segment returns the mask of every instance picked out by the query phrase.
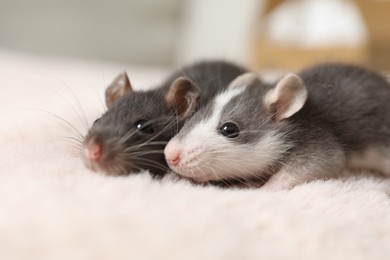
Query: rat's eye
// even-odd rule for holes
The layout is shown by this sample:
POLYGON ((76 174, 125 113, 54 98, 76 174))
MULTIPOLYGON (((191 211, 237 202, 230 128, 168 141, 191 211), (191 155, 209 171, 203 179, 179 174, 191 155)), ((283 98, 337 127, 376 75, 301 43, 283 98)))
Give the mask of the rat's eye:
POLYGON ((220 127, 219 132, 224 136, 228 138, 234 138, 238 136, 240 131, 237 125, 231 122, 226 122, 228 123, 225 123, 220 127))
POLYGON ((135 123, 135 128, 136 126, 137 130, 141 131, 141 132, 146 134, 150 134, 154 133, 154 130, 152 126, 147 120, 141 120, 143 119, 139 120, 135 123))
POLYGON ((95 124, 101 119, 99 118, 97 119, 92 123, 95 124))

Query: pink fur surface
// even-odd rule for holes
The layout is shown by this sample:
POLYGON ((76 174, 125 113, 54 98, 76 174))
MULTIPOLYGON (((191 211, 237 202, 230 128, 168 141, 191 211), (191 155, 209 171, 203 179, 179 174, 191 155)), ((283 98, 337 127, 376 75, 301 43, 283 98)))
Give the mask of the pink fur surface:
POLYGON ((67 138, 76 136, 72 131, 58 116, 68 121, 84 134, 84 116, 72 93, 78 98, 89 124, 103 111, 101 99, 105 87, 116 74, 126 69, 134 86, 140 88, 156 83, 165 75, 159 70, 129 66, 56 59, 46 59, 0 51, 0 58, 0 243, 0 259, 390 259, 390 180, 364 176, 328 181, 318 181, 302 185, 288 191, 269 192, 258 189, 238 190, 195 186, 187 182, 168 177, 160 181, 152 180, 146 173, 124 177, 109 177, 90 172, 82 164, 77 150, 67 138))

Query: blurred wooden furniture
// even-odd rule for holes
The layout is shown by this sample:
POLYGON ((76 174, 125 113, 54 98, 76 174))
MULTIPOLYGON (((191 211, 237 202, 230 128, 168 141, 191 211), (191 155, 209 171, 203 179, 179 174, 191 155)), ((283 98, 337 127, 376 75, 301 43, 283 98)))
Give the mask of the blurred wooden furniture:
MULTIPOLYGON (((362 64, 382 70, 390 70, 390 1, 380 1, 354 0, 355 3, 358 7, 364 20, 368 33, 368 41, 360 46, 353 47, 347 46, 321 47, 306 49, 273 41, 267 38, 264 32, 258 32, 255 38, 253 55, 252 56, 253 66, 262 69, 298 69, 320 61, 344 61, 362 64)), ((263 11, 259 16, 259 23, 263 25, 267 23, 268 16, 286 0, 268 0, 263 11)), ((334 19, 343 19, 336 17, 334 19)))
POLYGON ((390 1, 379 1, 355 0, 359 7, 366 24, 368 30, 369 36, 368 48, 369 64, 374 67, 379 69, 390 70, 390 1))

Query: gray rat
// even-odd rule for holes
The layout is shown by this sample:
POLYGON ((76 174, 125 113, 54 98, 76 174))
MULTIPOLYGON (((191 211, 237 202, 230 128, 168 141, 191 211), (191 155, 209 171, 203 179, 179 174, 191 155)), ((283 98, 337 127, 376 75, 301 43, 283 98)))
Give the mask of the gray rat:
POLYGON ((296 74, 288 73, 274 84, 264 83, 256 74, 248 73, 238 77, 226 90, 215 97, 208 105, 197 112, 168 144, 165 149, 165 155, 169 166, 180 175, 199 182, 239 180, 250 180, 254 185, 264 183, 263 188, 272 190, 289 189, 304 182, 336 176, 346 169, 366 169, 380 172, 390 176, 390 84, 382 75, 365 68, 349 64, 327 63, 311 67, 296 74))
POLYGON ((198 108, 203 106, 217 94, 227 87, 233 79, 247 71, 245 68, 229 62, 221 61, 204 61, 192 64, 173 73, 162 83, 155 88, 145 91, 133 91, 126 73, 120 74, 106 90, 106 103, 108 110, 98 119, 93 124, 83 142, 82 156, 85 164, 89 169, 112 175, 123 175, 146 169, 156 176, 163 175, 168 168, 166 164, 163 152, 166 143, 177 133, 184 123, 198 108))

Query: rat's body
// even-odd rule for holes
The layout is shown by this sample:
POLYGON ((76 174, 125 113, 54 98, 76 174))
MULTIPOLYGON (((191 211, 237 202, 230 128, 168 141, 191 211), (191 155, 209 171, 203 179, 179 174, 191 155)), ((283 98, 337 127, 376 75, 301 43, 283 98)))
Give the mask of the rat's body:
POLYGON ((198 108, 203 106, 217 94, 227 87, 230 82, 247 70, 234 64, 220 61, 208 61, 196 63, 173 73, 161 84, 152 90, 144 91, 132 91, 131 86, 126 74, 120 74, 106 90, 106 101, 108 109, 92 126, 83 143, 83 158, 86 165, 90 169, 112 175, 119 175, 126 174, 148 168, 152 174, 159 175, 164 174, 167 168, 163 153, 164 148, 169 139, 177 133, 184 123, 198 108))
POLYGON ((369 70, 357 66, 338 64, 324 64, 304 70, 296 75, 288 74, 275 84, 264 84, 255 74, 246 74, 236 79, 225 92, 220 94, 207 106, 196 113, 187 123, 176 137, 170 141, 165 150, 167 160, 172 169, 181 175, 202 182, 235 179, 268 180, 263 188, 276 189, 285 189, 310 180, 335 176, 345 169, 365 169, 377 171, 390 176, 390 85, 384 77, 369 70))

